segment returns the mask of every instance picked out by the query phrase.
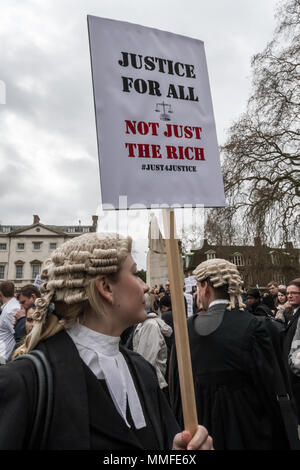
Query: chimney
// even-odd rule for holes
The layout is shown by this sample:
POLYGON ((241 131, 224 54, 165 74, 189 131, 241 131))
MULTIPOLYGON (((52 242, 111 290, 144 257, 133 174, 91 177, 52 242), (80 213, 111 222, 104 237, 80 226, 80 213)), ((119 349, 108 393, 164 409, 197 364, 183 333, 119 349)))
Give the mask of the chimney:
POLYGON ((93 215, 92 218, 93 223, 93 227, 97 228, 95 227, 97 227, 98 217, 97 215, 93 215))
POLYGON ((33 224, 38 224, 40 221, 40 219, 38 215, 33 215, 33 224))

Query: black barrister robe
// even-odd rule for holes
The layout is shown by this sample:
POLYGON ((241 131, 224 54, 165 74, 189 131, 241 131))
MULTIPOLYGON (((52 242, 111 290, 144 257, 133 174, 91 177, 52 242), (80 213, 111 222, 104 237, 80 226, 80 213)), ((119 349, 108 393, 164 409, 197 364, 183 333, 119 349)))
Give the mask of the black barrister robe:
MULTIPOLYGON (((198 420, 198 422, 207 428, 214 441, 214 449, 219 450, 278 449, 287 448, 287 442, 281 416, 276 398, 272 365, 271 343, 263 323, 251 314, 236 309, 232 311, 225 310, 223 319, 218 327, 211 334, 201 335, 195 330, 196 315, 188 319, 188 327, 198 420)), ((182 414, 180 397, 178 385, 178 375, 175 349, 171 356, 169 388, 171 397, 171 405, 180 424, 182 423, 182 414)))
MULTIPOLYGON (((179 427, 167 402, 159 387, 154 368, 139 355, 133 352, 121 349, 130 369, 140 397, 148 429, 139 430, 129 429, 117 411, 103 381, 99 381, 89 368, 83 363, 73 342, 66 332, 62 331, 39 344, 37 348, 45 352, 50 362, 54 378, 54 406, 46 450, 73 450, 170 449, 175 434, 179 431, 179 427)), ((12 362, 0 367, 0 449, 24 449, 31 429, 36 400, 36 381, 34 367, 29 360, 24 359, 12 362)))
POLYGON ((291 370, 288 363, 288 359, 292 343, 300 316, 300 308, 293 314, 293 315, 288 322, 286 328, 282 333, 282 337, 283 357, 290 383, 290 387, 291 387, 297 409, 298 422, 300 425, 300 377, 294 374, 291 370))

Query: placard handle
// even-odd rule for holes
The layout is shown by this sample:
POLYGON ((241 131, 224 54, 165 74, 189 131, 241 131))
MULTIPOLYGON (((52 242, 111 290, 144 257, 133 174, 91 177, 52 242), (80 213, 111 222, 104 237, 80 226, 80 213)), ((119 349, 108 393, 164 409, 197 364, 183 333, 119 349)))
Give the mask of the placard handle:
POLYGON ((175 217, 174 210, 170 209, 163 209, 163 218, 165 237, 170 287, 172 303, 172 312, 174 327, 180 385, 182 406, 185 430, 189 430, 193 437, 197 429, 198 423, 191 360, 186 317, 183 290, 184 283, 182 266, 178 243, 178 241, 175 237, 175 217))

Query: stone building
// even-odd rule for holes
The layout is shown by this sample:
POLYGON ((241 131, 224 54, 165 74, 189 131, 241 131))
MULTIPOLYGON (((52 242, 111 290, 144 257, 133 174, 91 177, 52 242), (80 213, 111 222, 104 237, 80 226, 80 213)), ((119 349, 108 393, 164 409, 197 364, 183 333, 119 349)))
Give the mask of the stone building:
POLYGON ((165 242, 161 234, 156 216, 153 214, 151 214, 151 218, 149 226, 148 237, 148 249, 146 263, 147 264, 146 271, 146 280, 147 284, 151 287, 158 286, 161 284, 165 285, 168 279, 168 270, 166 250, 165 242))
POLYGON ((92 225, 83 225, 67 226, 45 225, 41 223, 38 215, 33 215, 33 224, 24 226, 6 225, 0 225, 0 280, 6 280, 13 281, 17 290, 29 283, 33 283, 40 272, 42 264, 51 254, 57 247, 69 239, 89 232, 93 232, 97 231, 97 226, 98 216, 92 216, 92 225))
POLYGON ((205 240, 201 249, 197 250, 193 250, 190 254, 185 256, 185 276, 190 275, 197 265, 208 259, 219 258, 223 258, 228 260, 237 265, 244 281, 244 287, 246 288, 258 286, 262 289, 266 289, 268 282, 273 280, 281 284, 286 284, 291 280, 300 277, 300 250, 293 247, 293 243, 288 243, 285 248, 272 248, 262 244, 260 238, 257 236, 253 246, 227 246, 211 245, 205 240))
MULTIPOLYGON (((155 286, 165 285, 169 279, 168 272, 168 265, 165 240, 162 236, 156 216, 153 214, 151 214, 151 219, 149 224, 148 237, 148 249, 146 261, 146 282, 151 288, 155 286)), ((180 240, 178 240, 179 252, 182 259, 182 275, 183 273, 183 268, 182 245, 180 240)))

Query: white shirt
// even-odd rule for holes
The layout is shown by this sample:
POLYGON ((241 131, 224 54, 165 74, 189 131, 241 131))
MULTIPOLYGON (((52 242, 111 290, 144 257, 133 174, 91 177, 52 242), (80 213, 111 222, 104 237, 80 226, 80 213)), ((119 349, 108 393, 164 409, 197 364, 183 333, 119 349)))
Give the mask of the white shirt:
POLYGON ((74 342, 78 350, 80 356, 85 363, 92 371, 98 379, 104 379, 106 383, 112 399, 116 408, 128 427, 130 426, 126 418, 127 398, 134 425, 137 430, 146 426, 145 420, 139 398, 137 393, 127 364, 123 356, 119 350, 120 337, 114 337, 102 334, 86 327, 76 322, 66 330, 74 342))
POLYGON ((2 312, 0 316, 0 358, 7 361, 13 351, 16 341, 15 343, 14 332, 15 334, 13 322, 14 318, 13 316, 16 311, 20 309, 20 305, 18 301, 13 297, 2 306, 2 312))
POLYGON ((209 308, 213 306, 213 305, 222 304, 228 304, 230 303, 229 300, 225 299, 218 299, 220 300, 216 300, 212 301, 209 305, 209 308))

